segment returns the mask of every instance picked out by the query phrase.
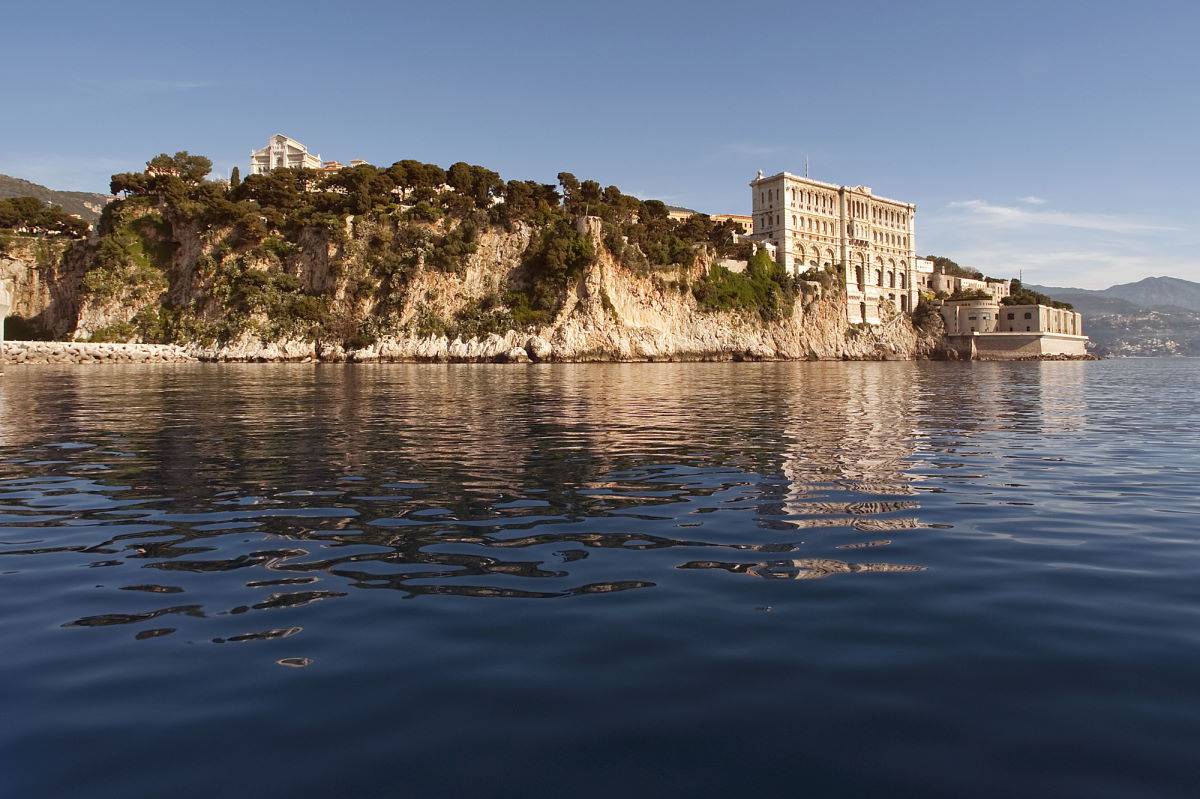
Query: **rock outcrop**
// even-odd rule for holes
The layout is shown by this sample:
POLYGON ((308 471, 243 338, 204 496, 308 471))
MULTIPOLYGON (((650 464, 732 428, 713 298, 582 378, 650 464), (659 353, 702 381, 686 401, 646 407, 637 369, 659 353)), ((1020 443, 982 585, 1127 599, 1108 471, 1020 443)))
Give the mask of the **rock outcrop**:
MULTIPOLYGON (((521 275, 522 258, 534 234, 525 224, 484 230, 472 252, 453 270, 416 268, 392 314, 389 328, 372 335, 369 342, 325 341, 294 333, 269 333, 268 321, 221 343, 187 341, 170 356, 212 361, 435 361, 490 362, 832 359, 880 360, 939 357, 940 332, 916 330, 909 315, 894 311, 880 325, 847 325, 844 292, 813 283, 803 284, 794 305, 769 322, 750 311, 713 311, 702 308, 687 286, 703 277, 712 259, 705 253, 670 275, 626 265, 606 248, 600 219, 579 219, 578 230, 589 238, 596 256, 570 285, 554 319, 518 330, 514 325, 472 335, 454 334, 452 321, 498 296, 521 275)), ((87 338, 106 327, 124 330, 143 308, 122 300, 94 301, 82 287, 90 243, 81 243, 52 257, 10 247, 3 266, 23 286, 21 316, 38 317, 53 337, 87 338)), ((347 221, 347 235, 331 238, 302 233, 288 267, 305 290, 343 300, 383 234, 373 223, 347 221)), ((209 318, 219 319, 223 309, 215 305, 203 264, 212 262, 215 248, 193 230, 173 230, 170 264, 163 269, 167 288, 164 301, 176 308, 203 295, 209 318)), ((124 356, 125 350, 85 349, 66 351, 80 361, 124 356)), ((347 322, 378 322, 374 308, 347 322)), ((22 350, 28 363, 36 348, 22 350)), ((358 312, 346 301, 347 317, 358 312)))

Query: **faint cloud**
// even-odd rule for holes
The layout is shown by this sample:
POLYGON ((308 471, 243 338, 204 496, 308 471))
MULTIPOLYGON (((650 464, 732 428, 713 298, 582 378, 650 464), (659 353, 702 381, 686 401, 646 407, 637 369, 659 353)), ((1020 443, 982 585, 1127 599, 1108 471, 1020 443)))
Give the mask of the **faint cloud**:
POLYGON ((965 212, 968 218, 984 224, 1012 227, 1040 225, 1059 226, 1117 233, 1157 232, 1179 230, 1174 227, 1147 223, 1131 217, 1115 215, 1035 210, 1023 207, 996 205, 980 199, 950 202, 948 208, 965 212))
POLYGON ((1123 252, 1105 249, 1045 249, 1009 243, 1003 248, 967 248, 954 252, 957 259, 991 275, 1003 277, 1022 277, 1025 282, 1046 285, 1098 289, 1164 274, 1190 280, 1200 279, 1200 263, 1191 258, 1152 253, 1123 252))
POLYGON ((202 80, 186 80, 126 78, 128 79, 85 79, 77 82, 80 87, 89 91, 130 96, 146 96, 171 94, 209 88, 215 85, 212 81, 202 80))
POLYGON ((919 227, 918 240, 921 252, 942 254, 996 277, 1016 277, 1023 274, 1025 281, 1047 285, 1098 289, 1163 273, 1190 280, 1200 279, 1200 259, 1196 258, 1192 232, 1177 219, 1156 219, 1153 223, 1134 215, 1086 213, 1054 209, 1047 203, 1024 202, 1024 198, 1007 206, 980 200, 960 201, 937 207, 924 214, 919 227))
POLYGON ((1048 202, 1046 199, 1033 195, 1030 195, 1019 198, 1020 202, 1033 205, 1044 205, 1048 202))
POLYGON ((779 153, 779 148, 772 146, 753 143, 741 142, 725 144, 722 149, 724 153, 731 155, 742 157, 765 157, 779 153))

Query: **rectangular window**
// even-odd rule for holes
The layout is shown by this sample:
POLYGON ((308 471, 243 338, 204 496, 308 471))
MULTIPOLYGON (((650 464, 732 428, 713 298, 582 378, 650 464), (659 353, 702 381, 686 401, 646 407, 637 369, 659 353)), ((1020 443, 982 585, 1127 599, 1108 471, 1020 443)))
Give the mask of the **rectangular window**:
POLYGON ((1007 315, 1007 319, 1012 321, 1015 317, 1014 313, 1008 313, 1007 315))

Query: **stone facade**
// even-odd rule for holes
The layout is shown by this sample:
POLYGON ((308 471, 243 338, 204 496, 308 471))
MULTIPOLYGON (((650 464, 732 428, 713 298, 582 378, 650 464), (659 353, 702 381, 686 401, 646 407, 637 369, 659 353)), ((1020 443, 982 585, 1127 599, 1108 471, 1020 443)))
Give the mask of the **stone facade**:
POLYGON ((1083 335, 1081 314, 1073 311, 1042 305, 1004 305, 991 298, 947 301, 942 304, 941 313, 949 346, 964 357, 992 359, 1008 359, 1053 356, 1081 357, 1086 355, 1087 337, 1083 335))
POLYGON ((932 261, 927 259, 917 258, 914 261, 915 280, 918 291, 933 293, 932 282, 934 271, 934 265, 932 261))
POLYGON ((945 326, 946 335, 968 335, 974 333, 990 333, 996 331, 1001 306, 994 299, 979 299, 977 300, 965 300, 947 301, 942 304, 941 312, 945 326))
POLYGON ((998 332, 1031 332, 1054 333, 1083 336, 1082 315, 1075 311, 1042 305, 1007 305, 1002 307, 997 327, 998 332))
POLYGON ((1083 336, 1082 317, 1078 312, 1044 305, 1005 305, 990 299, 956 300, 943 302, 941 310, 947 335, 1002 332, 1007 333, 1047 333, 1083 336))
POLYGON ((252 151, 250 159, 249 174, 262 174, 278 168, 296 168, 319 169, 323 167, 320 155, 310 153, 305 145, 281 133, 271 136, 264 148, 252 151))
POLYGON ((995 301, 999 302, 1010 294, 1010 281, 990 278, 980 279, 970 278, 947 274, 941 271, 934 271, 930 278, 929 285, 931 291, 949 296, 959 292, 980 291, 990 294, 995 301))
POLYGON ((767 177, 760 173, 751 183, 754 239, 772 243, 777 249, 777 262, 793 275, 814 267, 835 269, 847 287, 847 318, 850 323, 880 324, 882 304, 891 304, 903 312, 914 309, 918 296, 915 250, 915 205, 875 195, 870 187, 831 184, 783 172, 767 177))

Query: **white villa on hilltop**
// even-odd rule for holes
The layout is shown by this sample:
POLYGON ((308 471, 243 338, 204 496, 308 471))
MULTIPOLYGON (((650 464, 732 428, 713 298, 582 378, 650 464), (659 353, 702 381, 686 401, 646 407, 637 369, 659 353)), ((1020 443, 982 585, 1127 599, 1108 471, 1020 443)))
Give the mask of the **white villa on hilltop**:
POLYGON ((323 164, 320 155, 310 153, 305 145, 283 134, 275 134, 269 138, 266 147, 251 151, 249 174, 262 174, 278 168, 297 168, 320 169, 323 164))

